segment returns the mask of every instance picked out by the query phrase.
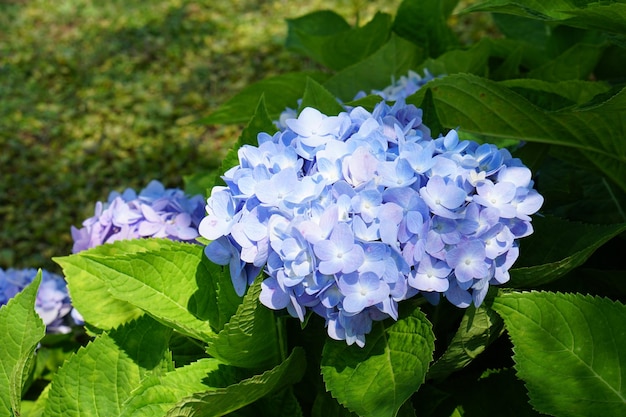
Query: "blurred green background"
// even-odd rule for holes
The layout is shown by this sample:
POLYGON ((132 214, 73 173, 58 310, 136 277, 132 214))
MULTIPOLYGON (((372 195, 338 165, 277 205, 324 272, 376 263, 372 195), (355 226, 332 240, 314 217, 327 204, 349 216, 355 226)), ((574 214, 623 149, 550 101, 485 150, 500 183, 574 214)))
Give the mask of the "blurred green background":
MULTIPOLYGON (((205 116, 245 86, 262 78, 286 72, 319 68, 315 64, 285 50, 286 20, 315 10, 332 9, 354 24, 367 22, 378 10, 393 14, 400 1, 316 0, 307 2, 235 0, 231 1, 135 0, 0 0, 0 267, 41 267, 57 272, 61 271, 50 258, 71 253, 70 227, 93 215, 95 201, 105 200, 111 190, 140 189, 156 178, 169 187, 183 187, 183 176, 216 166, 243 126, 198 126, 191 122, 205 116)), ((464 43, 471 43, 481 36, 489 25, 488 15, 452 19, 451 23, 464 43)))

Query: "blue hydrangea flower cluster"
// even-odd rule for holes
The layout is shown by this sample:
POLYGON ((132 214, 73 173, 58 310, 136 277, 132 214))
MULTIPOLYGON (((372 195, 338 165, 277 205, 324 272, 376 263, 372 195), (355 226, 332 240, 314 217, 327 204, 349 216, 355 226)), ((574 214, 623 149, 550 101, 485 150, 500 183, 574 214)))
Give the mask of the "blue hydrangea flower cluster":
MULTIPOLYGON (((42 269, 42 280, 37 295, 35 309, 45 324, 47 333, 70 333, 72 324, 81 324, 76 320, 71 320, 74 316, 74 311, 71 304, 65 281, 62 277, 58 275, 42 269)), ((32 268, 24 269, 15 269, 11 268, 4 270, 0 268, 0 305, 4 305, 33 281, 37 274, 37 270, 32 268)))
POLYGON ((151 237, 167 238, 172 240, 193 241, 198 237, 198 226, 204 215, 204 197, 200 195, 188 196, 182 190, 174 188, 166 189, 159 181, 153 180, 138 194, 132 189, 126 189, 123 193, 111 192, 108 199, 107 203, 97 202, 94 215, 83 222, 81 229, 72 226, 71 233, 74 241, 73 254, 81 251, 118 240, 151 237))
POLYGON ((429 129, 422 124, 422 110, 398 100, 392 107, 383 101, 371 113, 358 106, 334 116, 327 116, 313 108, 304 108, 298 117, 285 120, 287 127, 273 135, 258 134, 258 146, 243 146, 238 152, 240 164, 222 175, 227 186, 216 186, 207 201, 207 215, 199 226, 200 235, 213 241, 204 249, 208 258, 217 264, 228 265, 236 292, 241 295, 262 269, 267 275, 262 284, 261 303, 273 309, 287 309, 291 315, 303 320, 308 309, 325 318, 328 333, 332 338, 363 346, 373 321, 398 317, 398 302, 419 294, 436 304, 442 295, 456 306, 480 305, 490 285, 502 284, 509 279, 508 271, 519 253, 517 240, 532 233, 531 217, 543 204, 543 198, 534 190, 530 170, 508 152, 493 145, 460 140, 455 130, 439 138, 431 139, 429 129))

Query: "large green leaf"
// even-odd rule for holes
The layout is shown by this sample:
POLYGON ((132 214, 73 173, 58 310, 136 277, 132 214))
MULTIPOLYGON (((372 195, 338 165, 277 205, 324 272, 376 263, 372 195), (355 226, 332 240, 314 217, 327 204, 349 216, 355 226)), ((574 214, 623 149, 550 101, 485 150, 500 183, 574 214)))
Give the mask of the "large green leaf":
POLYGON ((259 297, 261 290, 261 283, 259 279, 255 284, 250 287, 236 313, 217 336, 210 342, 207 352, 211 355, 228 364, 240 367, 265 369, 274 365, 280 361, 280 350, 279 346, 276 319, 273 311, 260 304, 259 297))
POLYGON ((447 24, 448 13, 450 12, 450 1, 432 0, 404 0, 400 5, 397 11, 393 26, 394 32, 400 36, 411 41, 425 49, 430 57, 437 57, 447 50, 457 46, 458 41, 453 33, 447 24))
POLYGON ((486 75, 488 60, 492 51, 492 42, 489 40, 484 40, 465 50, 459 49, 455 49, 447 52, 435 58, 428 58, 422 62, 418 68, 418 73, 427 70, 434 75, 442 76, 459 73, 470 73, 483 76, 486 75))
POLYGON ((357 27, 346 30, 332 12, 319 12, 311 16, 288 21, 288 32, 287 44, 300 52, 304 53, 316 61, 333 70, 340 70, 362 60, 380 48, 388 39, 391 27, 391 18, 388 14, 377 13, 372 20, 362 27, 357 27), (321 13, 330 18, 327 23, 318 17, 321 13), (329 26, 337 22, 336 31, 332 31, 329 26))
MULTIPOLYGON (((206 341, 215 335, 208 320, 211 316, 215 317, 214 305, 209 301, 217 299, 211 282, 214 266, 203 255, 203 246, 171 241, 166 239, 142 239, 116 242, 108 248, 86 251, 64 258, 57 260, 65 268, 71 265, 79 269, 88 269, 93 276, 99 277, 102 287, 97 294, 109 300, 120 300, 146 312, 184 334, 206 341), (143 252, 136 249, 143 246, 143 252)), ((95 308, 106 308, 106 302, 100 302, 95 308)), ((98 312, 103 314, 106 310, 98 312)))
POLYGON ((375 322, 363 348, 353 345, 349 346, 343 341, 327 340, 322 355, 322 372, 327 389, 342 404, 359 415, 369 417, 394 417, 402 405, 419 387, 423 382, 434 351, 434 337, 431 324, 419 309, 415 309, 412 313, 396 322, 375 322))
POLYGON ((196 122, 202 124, 224 124, 247 123, 255 113, 260 98, 264 96, 268 114, 272 119, 278 119, 280 113, 288 107, 293 108, 297 107, 297 102, 302 96, 307 78, 312 78, 319 82, 326 80, 329 75, 319 72, 302 72, 300 73, 290 73, 268 78, 248 86, 225 103, 220 106, 208 116, 196 122))
POLYGON ((585 29, 593 29, 620 34, 626 34, 626 4, 619 2, 599 2, 595 0, 554 0, 550 1, 532 0, 489 0, 465 9, 463 12, 486 11, 511 14, 564 24, 585 29))
POLYGON ((496 298, 493 307, 503 318, 514 347, 514 359, 518 377, 525 382, 532 406, 541 412, 558 416, 617 416, 626 414, 626 386, 623 382, 626 378, 626 333, 624 325, 626 321, 626 306, 608 299, 574 294, 532 292, 528 293, 508 293, 496 298))
POLYGON ((351 26, 346 21, 343 17, 331 10, 319 10, 294 19, 286 19, 288 30, 285 46, 289 49, 299 52, 303 54, 308 54, 308 49, 306 45, 306 38, 316 36, 320 37, 333 35, 350 30, 351 26), (305 36, 305 40, 300 38, 305 36))
POLYGON ((603 52, 604 47, 592 44, 577 43, 557 57, 547 62, 542 66, 531 71, 527 75, 528 78, 537 79, 556 82, 568 80, 580 80, 587 79, 595 67, 603 52))
POLYGON ((22 391, 32 364, 34 352, 38 344, 45 334, 45 325, 35 310, 35 303, 39 286, 41 282, 41 270, 33 281, 26 288, 9 300, 7 304, 0 307, 0 352, 0 393, 0 415, 20 416, 22 391))
MULTIPOLYGON (((137 318, 143 314, 142 310, 127 302, 114 298, 108 291, 108 285, 101 275, 97 266, 84 257, 77 255, 53 258, 62 268, 66 279, 73 306, 82 316, 89 325, 102 329, 111 329, 137 318)), ((149 241, 129 241, 121 251, 119 245, 102 245, 85 252, 94 253, 104 256, 116 256, 131 253, 145 251, 158 247, 157 243, 149 241)))
POLYGON ((167 413, 167 417, 212 416, 222 416, 248 405, 267 395, 277 392, 297 382, 302 378, 306 365, 304 351, 300 348, 296 348, 284 362, 270 370, 237 383, 223 388, 197 393, 191 396, 183 398, 180 402, 167 413))
POLYGON ((423 50, 416 45, 393 34, 387 43, 375 52, 363 60, 344 69, 322 83, 326 88, 342 100, 347 101, 352 100, 359 91, 369 92, 373 89, 382 89, 391 84, 392 80, 407 74, 408 70, 416 68, 423 59, 423 50))
POLYGON ((457 331, 443 355, 436 360, 430 368, 427 375, 428 379, 441 380, 447 378, 452 373, 465 367, 487 348, 495 339, 501 335, 503 328, 503 323, 500 317, 489 307, 484 304, 477 308, 473 305, 467 309, 462 319, 457 331))
POLYGON ((533 220, 535 233, 521 241, 520 258, 515 268, 511 270, 511 277, 510 286, 520 288, 530 288, 553 281, 576 267, 581 265, 600 247, 609 240, 626 230, 626 223, 613 225, 595 225, 573 222, 553 217, 538 217, 533 220))
MULTIPOLYGON (((438 116, 443 126, 449 128, 459 127, 463 131, 497 137, 559 145, 578 149, 601 171, 626 191, 626 141, 616 140, 616 138, 626 137, 626 120, 623 116, 626 105, 626 89, 622 89, 616 94, 600 104, 583 108, 570 108, 554 112, 549 112, 539 108, 520 95, 501 84, 468 74, 456 74, 434 80, 428 85, 431 89, 438 116)), ((424 92, 420 90, 406 101, 415 104, 421 103, 424 92)))
POLYGON ((231 372, 217 360, 212 358, 205 358, 184 367, 178 368, 163 375, 152 375, 141 381, 141 385, 133 391, 132 396, 128 398, 124 404, 120 417, 129 416, 135 417, 163 415, 170 409, 176 405, 181 398, 193 395, 194 393, 206 391, 213 387, 208 384, 217 372, 223 374, 222 379, 230 379, 231 372))
POLYGON ((596 96, 600 94, 606 93, 610 90, 610 86, 603 82, 594 82, 578 80, 557 81, 551 82, 535 79, 511 79, 500 82, 500 84, 509 88, 522 95, 534 104, 544 109, 549 110, 550 104, 544 104, 538 100, 533 100, 528 92, 531 91, 539 93, 546 93, 559 96, 574 104, 582 105, 590 101, 596 96))
POLYGON ((87 416, 101 415, 116 416, 120 414, 123 402, 130 397, 131 391, 139 386, 140 380, 154 372, 161 372, 165 360, 167 347, 171 329, 164 326, 147 316, 142 317, 108 333, 100 335, 85 347, 79 349, 59 370, 53 379, 46 404, 45 415, 50 417, 87 416))

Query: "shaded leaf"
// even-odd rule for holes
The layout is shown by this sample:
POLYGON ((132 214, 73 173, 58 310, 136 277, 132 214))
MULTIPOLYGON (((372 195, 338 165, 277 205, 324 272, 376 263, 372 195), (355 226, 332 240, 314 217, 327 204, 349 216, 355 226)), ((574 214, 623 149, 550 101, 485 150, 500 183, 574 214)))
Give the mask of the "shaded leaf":
POLYGON ((250 287, 245 295, 242 303, 238 308, 236 313, 217 336, 213 338, 207 350, 209 354, 228 364, 245 368, 267 368, 277 364, 280 360, 276 318, 273 311, 262 305, 259 300, 261 289, 261 283, 259 279, 255 284, 250 287))
POLYGON ((626 306, 608 299, 581 295, 540 292, 525 293, 509 293, 495 298, 493 307, 503 318, 514 347, 514 359, 518 377, 524 381, 528 390, 531 405, 540 412, 560 416, 619 415, 626 413, 626 387, 622 382, 626 377, 626 352, 623 348, 626 343, 624 324, 626 320, 626 306))
POLYGON ((595 67, 603 53, 604 47, 591 44, 579 44, 573 46, 562 54, 542 66, 531 71, 527 75, 528 78, 532 78, 555 82, 567 80, 580 80, 587 79, 595 67))
POLYGON ((374 89, 382 89, 391 84, 393 79, 397 79, 407 73, 409 69, 416 68, 423 59, 423 51, 416 45, 393 34, 386 44, 365 59, 346 68, 331 77, 323 83, 324 87, 344 101, 352 100, 360 91, 368 92, 374 89))
POLYGON ((377 13, 372 20, 362 27, 350 28, 346 30, 344 24, 340 22, 339 18, 332 12, 318 12, 321 13, 299 19, 288 21, 289 34, 287 40, 287 46, 293 47, 323 65, 333 70, 338 71, 364 59, 380 48, 385 43, 389 37, 391 26, 391 17, 384 13, 377 13), (322 14, 330 19, 326 21, 321 20, 322 14), (334 24, 338 25, 335 30, 329 27, 334 24))
POLYGON ((248 123, 255 113, 261 96, 265 96, 265 103, 269 117, 277 120, 280 114, 286 107, 295 108, 298 100, 303 94, 307 78, 312 78, 319 82, 326 80, 329 75, 319 72, 303 72, 301 73, 290 73, 268 78, 248 86, 225 103, 220 106, 208 116, 197 121, 200 124, 223 124, 248 123))
POLYGON ((615 2, 606 3, 595 0, 579 0, 575 1, 561 0, 555 0, 548 2, 542 2, 534 0, 517 0, 513 2, 506 0, 489 0, 467 8, 462 12, 486 11, 500 13, 507 13, 525 17, 564 24, 585 29, 594 29, 614 33, 626 34, 626 4, 615 2))
MULTIPOLYGON (((626 141, 618 141, 613 138, 626 136, 626 120, 623 116, 623 109, 626 105, 626 90, 623 89, 602 104, 582 109, 567 109, 556 112, 547 112, 533 105, 520 95, 498 83, 467 74, 457 74, 433 80, 430 84, 437 113, 443 126, 447 128, 461 127, 460 130, 492 136, 560 145, 579 149, 601 171, 626 191, 626 141)), ((424 93, 420 90, 415 94, 406 101, 415 104, 421 102, 424 93)))
POLYGON ((329 116, 338 114, 345 111, 344 107, 339 104, 336 97, 327 90, 321 85, 312 79, 308 78, 301 103, 299 107, 299 111, 307 107, 311 107, 318 110, 322 113, 329 116))
POLYGON ((278 391, 295 383, 300 380, 306 367, 304 352, 301 348, 296 348, 284 362, 272 369, 263 373, 244 380, 236 384, 227 387, 195 394, 185 398, 167 413, 167 417, 188 416, 222 416, 250 404, 267 395, 278 391))
POLYGON ((447 378, 452 373, 465 367, 480 354, 497 338, 501 335, 503 328, 503 322, 499 315, 490 308, 484 304, 477 309, 473 304, 467 309, 462 319, 458 329, 443 355, 435 361, 428 371, 427 378, 430 379, 441 380, 447 378))
POLYGON ((573 269, 581 265, 600 247, 609 240, 626 230, 626 223, 613 225, 595 225, 573 222, 553 217, 536 217, 533 221, 535 233, 521 241, 520 257, 515 267, 511 271, 511 280, 508 285, 519 288, 530 288, 553 281, 573 269))
POLYGON ((393 25, 394 32, 400 36, 416 44, 425 49, 429 57, 436 57, 443 53, 447 50, 457 46, 457 39, 447 24, 447 20, 450 9, 450 1, 443 2, 440 0, 405 0, 399 5, 393 25))
POLYGON ((394 322, 374 322, 371 333, 367 334, 365 347, 361 348, 355 345, 349 346, 343 341, 327 340, 322 355, 322 373, 327 388, 338 401, 352 411, 363 416, 395 416, 402 405, 418 388, 422 384, 434 351, 434 337, 430 323, 419 309, 415 309, 411 314, 394 322))
POLYGON ((306 39, 301 41, 301 37, 324 36, 332 35, 350 30, 351 26, 347 23, 343 17, 331 10, 319 10, 294 19, 286 19, 288 29, 285 44, 286 47, 306 55, 308 51, 306 44, 306 39))
POLYGON ((35 310, 35 305, 38 289, 41 282, 41 271, 38 272, 34 280, 25 288, 9 300, 7 304, 0 307, 0 333, 2 337, 0 344, 0 391, 0 414, 20 416, 22 391, 33 363, 33 355, 38 343, 45 335, 45 325, 35 310))

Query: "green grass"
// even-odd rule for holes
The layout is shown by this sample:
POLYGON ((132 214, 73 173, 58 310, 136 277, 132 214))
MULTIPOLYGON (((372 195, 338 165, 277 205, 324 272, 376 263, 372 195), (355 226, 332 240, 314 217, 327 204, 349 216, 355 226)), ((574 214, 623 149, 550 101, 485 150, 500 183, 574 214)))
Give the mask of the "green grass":
POLYGON ((283 46, 286 30, 284 19, 324 8, 336 10, 351 23, 366 22, 379 10, 393 13, 400 1, 316 0, 305 4, 283 0, 188 1, 180 0, 109 0, 101 2, 86 0, 0 0, 0 244, 0 267, 41 267, 59 272, 51 257, 69 255, 71 248, 70 225, 78 226, 93 213, 95 202, 106 199, 110 191, 129 187, 140 189, 152 179, 159 179, 168 187, 183 187, 183 175, 215 167, 239 133, 241 126, 202 127, 192 124, 250 83, 274 74, 317 68, 314 64, 285 50, 283 46))

